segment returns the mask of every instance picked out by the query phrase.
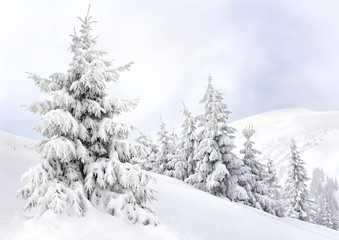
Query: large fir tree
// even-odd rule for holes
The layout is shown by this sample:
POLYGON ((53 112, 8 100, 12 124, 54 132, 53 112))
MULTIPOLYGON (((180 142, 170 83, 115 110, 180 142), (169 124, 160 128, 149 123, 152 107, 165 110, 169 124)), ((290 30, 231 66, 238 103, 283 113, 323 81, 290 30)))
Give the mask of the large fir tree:
POLYGON ((119 121, 116 117, 124 112, 133 109, 136 105, 136 101, 121 99, 109 96, 106 85, 110 82, 117 82, 120 72, 130 69, 131 63, 118 67, 114 67, 112 61, 108 61, 103 58, 105 52, 96 49, 96 38, 91 35, 93 20, 88 14, 85 18, 81 20, 81 27, 79 35, 75 32, 72 36, 72 43, 70 49, 73 57, 68 69, 67 73, 54 73, 47 80, 33 73, 29 74, 41 91, 49 95, 50 99, 28 105, 27 109, 42 116, 43 123, 36 128, 46 139, 37 146, 37 150, 41 157, 41 163, 28 171, 23 178, 28 180, 28 184, 18 191, 18 195, 26 200, 26 209, 37 207, 43 212, 49 209, 59 214, 64 213, 82 215, 86 210, 86 206, 89 202, 96 207, 114 215, 145 224, 156 224, 157 220, 147 205, 153 198, 152 190, 147 185, 152 178, 150 174, 144 171, 136 164, 143 151, 141 146, 125 141, 134 129, 132 125, 119 121))
POLYGON ((247 199, 248 197, 245 190, 238 185, 238 181, 245 171, 243 162, 239 159, 236 156, 232 151, 234 147, 233 141, 234 137, 235 129, 231 127, 227 126, 226 122, 230 113, 226 104, 222 102, 223 100, 222 93, 214 88, 212 84, 212 78, 209 74, 207 88, 203 98, 200 102, 204 104, 205 111, 202 117, 202 127, 203 129, 199 138, 199 144, 197 148, 197 152, 194 158, 197 162, 195 173, 188 178, 188 182, 194 186, 215 195, 221 195, 229 197, 232 200, 240 200, 247 199))

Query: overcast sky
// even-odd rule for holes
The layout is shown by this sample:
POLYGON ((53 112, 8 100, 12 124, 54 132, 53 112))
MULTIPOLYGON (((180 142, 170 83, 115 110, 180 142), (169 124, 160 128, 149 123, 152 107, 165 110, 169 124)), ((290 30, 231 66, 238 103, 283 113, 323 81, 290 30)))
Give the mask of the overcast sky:
MULTIPOLYGON (((110 1, 94 1, 91 6, 91 14, 97 22, 94 27, 94 35, 99 35, 98 48, 107 52, 107 59, 116 59, 117 65, 133 61, 135 62, 130 72, 123 73, 118 83, 112 86, 112 93, 121 97, 140 98, 140 103, 137 109, 125 117, 149 134, 154 134, 158 129, 160 114, 170 130, 179 129, 182 121, 180 110, 182 100, 196 114, 201 114, 203 107, 198 103, 204 93, 209 69, 213 76, 213 82, 216 87, 221 88, 226 102, 231 110, 230 121, 271 110, 295 107, 316 110, 339 110, 339 13, 339 0, 284 0, 280 1, 242 0, 203 1, 199 0, 132 0, 110 1)), ((25 111, 20 105, 42 100, 44 96, 24 72, 30 71, 46 77, 55 72, 66 72, 71 56, 68 49, 74 27, 79 30, 79 21, 76 16, 85 16, 89 2, 64 0, 55 1, 37 0, 0 0, 0 130, 31 138, 39 138, 39 134, 29 129, 39 123, 39 117, 25 111)))

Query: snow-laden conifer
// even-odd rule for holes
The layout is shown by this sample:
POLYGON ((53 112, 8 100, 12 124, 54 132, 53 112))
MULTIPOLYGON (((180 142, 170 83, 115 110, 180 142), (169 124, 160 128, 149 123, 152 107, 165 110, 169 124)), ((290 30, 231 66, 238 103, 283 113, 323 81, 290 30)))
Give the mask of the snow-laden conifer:
POLYGON ((271 198, 276 199, 280 199, 281 197, 281 196, 280 192, 282 187, 279 184, 279 183, 275 167, 272 159, 268 158, 266 167, 267 169, 267 176, 266 181, 268 185, 269 191, 270 189, 269 195, 271 198))
POLYGON ((333 213, 338 211, 338 206, 337 201, 335 195, 336 188, 335 184, 335 180, 326 176, 323 170, 324 169, 316 168, 313 171, 313 173, 310 187, 311 193, 315 198, 316 201, 320 206, 322 208, 324 204, 325 200, 333 213))
POLYGON ((177 161, 178 157, 177 159, 179 149, 178 145, 179 139, 178 135, 173 130, 171 134, 169 135, 169 139, 168 144, 169 142, 169 146, 170 158, 169 156, 168 161, 167 168, 168 166, 168 172, 165 174, 172 177, 174 177, 175 168, 177 161))
POLYGON ((96 49, 96 38, 91 35, 93 20, 88 14, 84 19, 80 19, 81 23, 80 34, 74 32, 70 49, 73 57, 68 69, 67 73, 54 73, 47 79, 32 73, 28 74, 42 91, 51 97, 47 100, 31 104, 27 109, 42 116, 43 123, 36 128, 46 139, 37 146, 37 150, 43 160, 23 176, 29 182, 18 193, 26 202, 26 208, 38 207, 43 212, 50 209, 57 213, 62 213, 82 215, 86 209, 87 199, 96 207, 114 215, 145 224, 155 224, 157 221, 147 204, 153 197, 152 191, 147 184, 152 180, 151 175, 140 169, 137 161, 144 152, 142 146, 125 141, 135 128, 133 125, 121 121, 116 117, 124 112, 129 111, 136 106, 136 101, 117 98, 109 96, 106 84, 112 82, 116 82, 121 72, 129 70, 131 63, 116 68, 112 62, 104 59, 105 52, 96 49))
POLYGON ((335 185, 335 180, 326 176, 323 170, 324 169, 316 168, 313 171, 311 186, 311 194, 315 197, 315 201, 318 209, 316 219, 316 223, 322 225, 326 226, 333 229, 338 229, 337 219, 336 214, 338 207, 335 195, 336 186, 335 185))
POLYGON ((339 230, 338 225, 338 221, 335 215, 330 208, 328 203, 326 199, 325 198, 323 205, 321 209, 321 215, 320 213, 321 218, 321 222, 320 224, 327 227, 335 230, 339 230))
POLYGON ((287 216, 309 222, 314 222, 314 219, 313 219, 315 212, 314 202, 308 190, 306 183, 309 179, 307 175, 307 171, 305 168, 305 162, 300 158, 295 141, 292 138, 290 147, 291 153, 289 161, 289 167, 288 176, 284 188, 284 192, 285 204, 287 212, 287 216))
POLYGON ((245 171, 243 162, 239 159, 236 156, 232 151, 234 147, 233 141, 234 137, 235 129, 231 127, 227 126, 226 122, 230 113, 226 104, 222 102, 223 100, 222 93, 214 88, 212 84, 212 78, 210 75, 207 88, 203 98, 200 102, 204 104, 205 111, 202 117, 201 116, 203 129, 199 137, 199 144, 194 159, 197 161, 195 173, 188 178, 188 182, 194 186, 215 195, 222 195, 226 196, 232 200, 242 200, 248 198, 246 191, 238 184, 239 177, 241 177, 245 171))
POLYGON ((160 119, 160 124, 158 134, 157 132, 158 148, 157 153, 153 154, 154 155, 149 156, 146 166, 152 171, 161 174, 169 176, 172 176, 172 173, 174 169, 174 166, 172 166, 168 163, 174 158, 175 154, 174 135, 172 134, 170 135, 166 129, 166 125, 163 121, 161 117, 160 119))
POLYGON ((276 205, 273 212, 270 212, 273 214, 281 217, 285 215, 285 211, 283 201, 281 194, 281 190, 282 188, 279 182, 277 175, 276 170, 273 164, 273 160, 269 158, 267 160, 265 181, 267 184, 267 188, 268 196, 276 202, 276 205))
POLYGON ((183 107, 182 112, 184 116, 184 120, 181 127, 182 127, 179 141, 176 148, 177 148, 176 153, 173 159, 169 164, 175 167, 172 176, 178 179, 183 180, 187 179, 190 175, 194 174, 195 167, 195 163, 194 156, 197 145, 196 126, 195 119, 191 112, 187 108, 183 103, 183 107))
POLYGON ((145 147, 146 154, 144 156, 141 163, 142 167, 143 168, 148 171, 153 170, 149 167, 151 167, 151 164, 150 166, 146 165, 149 163, 148 160, 150 158, 158 152, 157 146, 153 141, 153 140, 141 132, 140 133, 140 134, 136 140, 136 142, 140 144, 145 147))
POLYGON ((251 138, 255 132, 252 126, 247 126, 243 131, 243 135, 245 136, 246 140, 244 144, 244 149, 240 150, 240 153, 244 155, 242 159, 246 167, 246 172, 243 177, 243 179, 239 180, 239 184, 247 191, 248 198, 243 202, 247 205, 263 210, 272 214, 282 216, 282 206, 280 202, 270 196, 270 190, 269 186, 266 181, 268 174, 265 169, 263 164, 258 161, 257 157, 261 152, 253 148, 254 143, 251 138))

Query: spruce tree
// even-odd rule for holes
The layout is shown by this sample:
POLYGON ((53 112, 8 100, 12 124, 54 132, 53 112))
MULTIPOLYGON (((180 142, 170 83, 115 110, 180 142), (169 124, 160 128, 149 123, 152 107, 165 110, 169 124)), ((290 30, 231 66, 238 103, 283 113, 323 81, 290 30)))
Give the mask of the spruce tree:
POLYGON ((336 230, 338 230, 338 221, 337 219, 330 208, 325 198, 323 206, 321 210, 321 225, 323 225, 329 228, 336 230))
POLYGON ((169 151, 171 154, 169 158, 168 157, 168 162, 167 166, 168 168, 168 172, 166 175, 173 177, 175 177, 174 174, 175 170, 175 166, 178 160, 177 156, 178 156, 179 147, 178 146, 179 138, 177 134, 173 131, 169 136, 169 151))
POLYGON ((183 103, 183 107, 182 112, 184 116, 184 120, 182 124, 181 134, 180 135, 180 139, 177 145, 177 153, 172 161, 172 165, 174 165, 173 177, 178 179, 183 180, 187 179, 190 175, 194 174, 195 167, 195 163, 194 156, 197 144, 196 128, 195 124, 195 119, 185 105, 183 103))
POLYGON ((161 121, 159 133, 158 131, 157 135, 158 145, 158 150, 156 154, 152 155, 148 158, 148 162, 147 165, 151 170, 152 171, 161 174, 169 176, 172 176, 173 168, 169 163, 173 159, 175 154, 174 155, 175 148, 174 150, 173 133, 171 136, 166 129, 166 125, 162 120, 160 117, 160 123, 161 121))
POLYGON ((152 170, 151 169, 152 164, 148 165, 149 164, 149 160, 151 157, 152 156, 157 153, 158 149, 157 150, 157 145, 153 142, 154 141, 140 131, 140 134, 136 140, 136 142, 140 144, 144 147, 146 152, 144 158, 143 160, 142 158, 142 164, 141 162, 142 168, 143 168, 148 171, 152 170))
POLYGON ((281 194, 280 193, 281 187, 279 184, 277 176, 276 170, 273 165, 273 160, 269 158, 268 157, 266 166, 267 170, 267 176, 266 181, 268 185, 270 191, 269 196, 274 199, 279 199, 281 198, 281 194))
POLYGON ((36 128, 47 140, 42 141, 36 148, 42 159, 41 163, 31 169, 22 177, 29 181, 17 194, 26 200, 26 209, 37 207, 41 213, 49 209, 59 214, 65 213, 81 215, 86 211, 86 207, 89 203, 100 209, 117 216, 145 224, 156 224, 157 221, 147 204, 154 196, 148 185, 152 178, 150 174, 140 169, 138 161, 144 151, 141 146, 125 141, 136 127, 116 119, 119 115, 134 108, 136 104, 136 100, 128 100, 109 96, 107 89, 107 83, 117 81, 121 72, 129 70, 131 63, 116 68, 112 62, 104 59, 105 52, 96 49, 96 38, 91 35, 93 20, 88 14, 84 19, 79 18, 81 22, 80 34, 74 32, 70 49, 73 56, 72 60, 66 73, 54 73, 47 79, 32 73, 28 74, 41 90, 50 96, 48 100, 31 104, 26 109, 42 116, 43 123, 36 128))
POLYGON ((323 194, 332 212, 335 213, 339 210, 335 192, 336 192, 335 182, 332 178, 326 177, 326 180, 324 186, 323 185, 324 190, 323 194))
POLYGON ((212 84, 212 78, 209 74, 209 80, 207 88, 203 98, 200 102, 204 104, 205 111, 202 117, 201 116, 203 129, 199 139, 199 143, 194 158, 197 162, 195 173, 188 178, 188 182, 199 189, 206 191, 214 195, 222 196, 226 196, 232 200, 242 200, 248 198, 246 192, 238 183, 239 178, 245 171, 243 162, 239 159, 236 156, 232 151, 234 147, 233 141, 234 137, 235 129, 231 127, 227 126, 226 122, 230 113, 226 104, 222 102, 223 100, 222 93, 214 88, 212 84))
POLYGON ((315 196, 315 200, 318 206, 317 216, 316 220, 317 224, 323 225, 329 227, 333 229, 337 229, 337 221, 336 214, 338 207, 334 192, 336 189, 335 184, 335 180, 326 176, 323 170, 324 169, 316 168, 313 170, 313 174, 311 184, 311 195, 315 196))
POLYGON ((243 179, 239 181, 239 184, 246 189, 249 198, 244 201, 245 204, 265 211, 270 213, 274 215, 282 216, 282 207, 280 203, 276 200, 269 196, 271 192, 266 180, 267 180, 268 174, 264 168, 263 164, 258 161, 257 157, 261 152, 253 148, 254 143, 251 138, 255 132, 252 126, 247 126, 243 131, 243 135, 245 136, 246 140, 244 144, 244 149, 240 150, 240 153, 244 155, 243 159, 242 159, 246 167, 246 172, 244 175, 243 179))
POLYGON ((325 196, 324 186, 326 183, 325 174, 323 170, 324 169, 316 168, 313 171, 312 178, 310 186, 310 193, 314 196, 316 201, 319 205, 320 208, 322 208, 324 204, 325 196))
POLYGON ((310 179, 307 176, 307 172, 305 168, 305 162, 300 158, 295 141, 292 138, 290 147, 291 151, 291 155, 289 161, 289 167, 288 176, 285 185, 284 191, 285 203, 287 210, 287 216, 294 218, 299 219, 303 221, 314 222, 313 218, 315 213, 314 210, 314 203, 310 194, 307 188, 306 182, 310 179))

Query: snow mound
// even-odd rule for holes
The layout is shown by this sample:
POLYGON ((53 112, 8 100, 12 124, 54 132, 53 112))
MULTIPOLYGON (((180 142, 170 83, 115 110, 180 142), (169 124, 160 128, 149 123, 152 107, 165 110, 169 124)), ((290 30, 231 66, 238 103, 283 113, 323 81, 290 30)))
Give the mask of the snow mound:
POLYGON ((339 240, 339 232, 319 226, 287 218, 277 218, 261 211, 219 198, 193 188, 185 183, 168 177, 157 175, 158 181, 153 187, 157 192, 156 196, 158 201, 153 202, 152 206, 160 220, 162 224, 156 227, 150 226, 134 225, 119 218, 111 216, 94 208, 89 209, 86 216, 82 218, 71 218, 67 216, 57 216, 50 212, 45 213, 40 219, 33 219, 30 215, 20 211, 24 203, 15 199, 15 194, 21 185, 19 180, 22 173, 38 162, 39 157, 28 147, 35 142, 0 132, 0 148, 2 157, 0 159, 0 187, 1 191, 0 200, 0 239, 23 240, 59 240, 63 239, 82 240, 91 240, 95 239, 106 240, 125 239, 156 240, 160 239, 171 240, 181 239, 186 240, 251 240, 255 239, 266 240, 277 239, 282 240, 286 239, 331 240, 339 240))
POLYGON ((134 225, 121 219, 111 216, 106 213, 93 208, 88 211, 86 216, 81 218, 64 216, 58 216, 50 211, 46 212, 40 219, 31 219, 24 222, 14 235, 9 239, 18 240, 88 240, 98 239, 102 240, 125 239, 131 239, 146 240, 150 239, 159 240, 168 240, 177 239, 168 229, 165 225, 160 225, 159 227, 136 225, 134 225))

